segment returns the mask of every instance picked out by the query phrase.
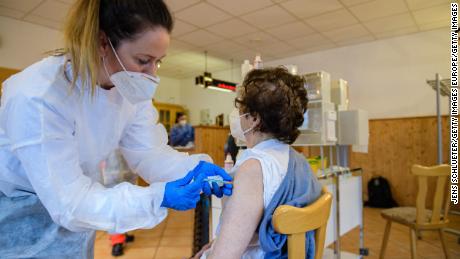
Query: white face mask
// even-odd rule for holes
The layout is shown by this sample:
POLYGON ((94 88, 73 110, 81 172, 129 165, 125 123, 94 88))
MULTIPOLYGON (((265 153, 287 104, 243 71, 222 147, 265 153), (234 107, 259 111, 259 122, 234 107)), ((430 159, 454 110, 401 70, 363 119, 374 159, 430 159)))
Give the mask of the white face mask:
POLYGON ((180 120, 179 123, 179 125, 184 126, 188 123, 187 122, 186 120, 180 120))
POLYGON ((253 127, 243 131, 241 124, 241 117, 245 116, 249 113, 242 114, 244 115, 239 115, 239 111, 235 108, 230 114, 229 116, 230 130, 232 136, 236 139, 238 139, 246 143, 246 139, 245 135, 249 132, 255 128, 253 127))
POLYGON ((123 69, 123 71, 117 72, 111 75, 109 75, 105 62, 105 60, 103 57, 103 65, 108 77, 110 78, 110 80, 115 86, 122 96, 129 101, 133 105, 144 101, 151 100, 153 97, 160 81, 159 77, 152 76, 144 73, 127 71, 125 67, 118 56, 112 44, 109 39, 109 43, 119 63, 123 69))

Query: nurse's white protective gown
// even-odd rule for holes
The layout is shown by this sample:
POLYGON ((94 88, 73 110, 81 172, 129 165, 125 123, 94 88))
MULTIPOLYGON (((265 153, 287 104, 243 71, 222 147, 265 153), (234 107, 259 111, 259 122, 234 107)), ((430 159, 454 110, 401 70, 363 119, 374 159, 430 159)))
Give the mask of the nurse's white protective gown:
POLYGON ((199 160, 210 160, 208 155, 200 155, 190 156, 176 151, 167 145, 167 133, 164 127, 157 123, 158 115, 150 100, 133 106, 121 96, 115 87, 107 91, 99 87, 92 98, 89 86, 83 86, 79 80, 74 89, 70 88, 71 67, 65 56, 46 58, 8 79, 3 85, 3 93, 0 110, 0 193, 7 197, 19 197, 27 193, 35 193, 48 212, 54 222, 72 231, 100 230, 121 233, 140 228, 150 228, 161 222, 167 216, 167 209, 160 207, 163 199, 165 183, 182 177, 196 166, 199 160), (121 150, 130 168, 148 182, 151 186, 145 188, 126 183, 119 184, 112 188, 105 188, 102 184, 102 176, 99 167, 101 161, 117 148, 121 150))

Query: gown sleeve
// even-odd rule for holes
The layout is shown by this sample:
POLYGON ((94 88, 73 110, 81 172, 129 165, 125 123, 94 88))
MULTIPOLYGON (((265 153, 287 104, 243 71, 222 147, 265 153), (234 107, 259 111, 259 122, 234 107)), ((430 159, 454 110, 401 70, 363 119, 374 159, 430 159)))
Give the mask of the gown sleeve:
POLYGON ((75 137, 75 125, 73 119, 63 115, 57 108, 41 99, 36 97, 27 97, 23 95, 18 95, 8 101, 3 108, 6 115, 2 118, 6 134, 9 140, 11 150, 18 158, 34 191, 49 213, 54 222, 72 231, 102 230, 111 232, 122 233, 140 228, 150 228, 160 223, 167 216, 167 210, 160 206, 164 196, 164 183, 158 182, 152 184, 148 187, 141 187, 126 183, 119 184, 112 188, 106 188, 97 182, 84 175, 79 163, 78 144, 75 137))
POLYGON ((134 119, 129 127, 125 131, 120 144, 121 150, 123 155, 131 169, 141 176, 147 183, 162 182, 166 182, 182 178, 198 164, 200 160, 212 162, 212 159, 207 155, 203 154, 189 155, 186 153, 177 151, 167 144, 168 140, 168 136, 166 130, 163 125, 157 122, 158 117, 157 112, 150 102, 146 102, 139 106, 134 119))

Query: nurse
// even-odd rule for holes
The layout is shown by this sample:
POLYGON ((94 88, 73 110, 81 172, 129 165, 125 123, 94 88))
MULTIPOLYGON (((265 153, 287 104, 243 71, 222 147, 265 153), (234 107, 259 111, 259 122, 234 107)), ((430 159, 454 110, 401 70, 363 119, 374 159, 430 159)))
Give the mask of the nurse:
POLYGON ((219 196, 231 194, 231 186, 209 186, 203 179, 209 176, 219 175, 230 182, 231 177, 211 163, 208 155, 189 156, 175 151, 167 145, 167 134, 163 126, 157 123, 158 115, 151 102, 159 82, 156 72, 169 44, 169 35, 173 26, 172 16, 164 2, 159 0, 77 0, 69 16, 65 29, 65 50, 62 54, 46 58, 7 80, 3 86, 0 114, 0 258, 93 258, 94 230, 122 233, 140 228, 152 228, 167 216, 167 208, 182 210, 194 208, 201 191, 219 196), (102 185, 102 176, 99 165, 116 149, 120 149, 130 168, 151 185, 147 187, 140 187, 125 182, 108 189, 102 185))

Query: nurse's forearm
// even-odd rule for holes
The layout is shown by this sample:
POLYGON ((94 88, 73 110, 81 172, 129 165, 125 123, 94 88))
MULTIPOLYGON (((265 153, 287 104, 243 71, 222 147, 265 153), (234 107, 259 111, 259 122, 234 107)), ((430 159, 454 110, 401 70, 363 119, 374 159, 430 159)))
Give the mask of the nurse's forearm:
POLYGON ((137 151, 121 147, 123 155, 131 169, 141 176, 147 183, 164 182, 169 182, 183 177, 190 171, 194 169, 200 160, 212 162, 212 159, 207 155, 203 154, 189 155, 185 153, 179 152, 169 146, 165 145, 157 148, 144 151, 141 150, 137 151))
POLYGON ((36 145, 20 148, 15 151, 23 166, 34 190, 54 221, 58 224, 72 231, 102 230, 122 233, 139 228, 150 228, 161 222, 167 216, 167 209, 160 207, 164 193, 164 183, 159 183, 145 188, 126 183, 119 184, 113 188, 107 188, 85 176, 79 167, 78 156, 71 148, 58 148, 63 145, 70 147, 72 142, 58 140, 46 145, 36 145), (51 146, 56 148, 61 152, 52 152, 51 146), (51 152, 45 155, 44 150, 51 152))

